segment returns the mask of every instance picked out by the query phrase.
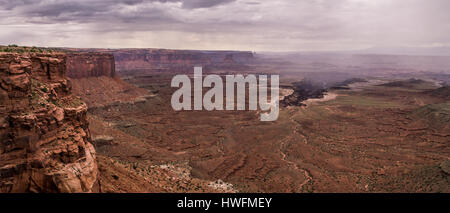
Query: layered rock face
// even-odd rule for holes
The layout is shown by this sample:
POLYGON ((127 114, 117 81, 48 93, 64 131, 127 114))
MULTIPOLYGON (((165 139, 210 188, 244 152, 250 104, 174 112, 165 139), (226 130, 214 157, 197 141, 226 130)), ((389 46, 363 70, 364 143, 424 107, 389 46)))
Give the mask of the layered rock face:
POLYGON ((95 156, 95 151, 90 142, 90 134, 86 115, 87 107, 81 100, 71 94, 70 82, 65 78, 66 68, 66 55, 58 53, 49 54, 45 53, 0 53, 0 192, 90 192, 98 190, 97 180, 98 172, 95 156))
POLYGON ((115 75, 115 63, 113 54, 104 53, 100 53, 88 52, 90 53, 82 52, 67 53, 67 68, 68 72, 67 73, 68 77, 73 78, 97 77, 101 76, 114 77, 115 75))
POLYGON ((137 101, 141 101, 150 94, 145 89, 139 88, 129 84, 115 76, 115 65, 113 53, 91 52, 94 50, 76 50, 80 52, 71 52, 67 54, 67 76, 71 77, 72 87, 72 92, 77 95, 80 96, 90 109, 98 107, 104 107, 112 104, 129 103, 133 103, 137 101))
MULTIPOLYGON (((247 68, 246 65, 253 62, 254 58, 253 53, 248 51, 211 51, 189 50, 150 49, 77 49, 73 48, 66 50, 78 52, 78 54, 86 53, 97 54, 113 54, 114 56, 116 68, 119 74, 125 75, 128 74, 135 74, 142 70, 147 71, 178 72, 191 72, 194 66, 202 66, 204 70, 213 69, 238 69, 247 68)), ((72 70, 69 66, 68 70, 72 70)))
POLYGON ((173 72, 177 73, 184 72, 192 72, 193 66, 202 66, 204 71, 213 70, 234 70, 247 69, 249 64, 254 63, 254 56, 252 52, 248 51, 212 51, 156 49, 152 48, 146 49, 94 49, 68 48, 64 49, 73 52, 68 54, 68 76, 72 78, 93 77, 104 76, 108 74, 107 69, 111 68, 110 61, 115 59, 115 68, 119 75, 128 75, 145 74, 149 71, 166 72, 173 72))
POLYGON ((193 66, 202 66, 207 69, 209 68, 226 69, 231 68, 235 69, 243 66, 246 64, 251 62, 253 58, 252 52, 226 51, 208 51, 186 50, 147 49, 130 49, 126 50, 116 50, 112 51, 115 57, 117 69, 120 71, 125 70, 153 69, 154 70, 182 72, 185 71, 192 71, 193 66))

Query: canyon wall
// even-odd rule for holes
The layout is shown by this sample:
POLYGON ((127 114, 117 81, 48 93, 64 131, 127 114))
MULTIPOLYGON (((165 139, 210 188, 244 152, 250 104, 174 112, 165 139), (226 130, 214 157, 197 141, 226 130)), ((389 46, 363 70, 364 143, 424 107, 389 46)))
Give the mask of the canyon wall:
POLYGON ((108 53, 88 52, 68 52, 67 55, 67 73, 68 77, 73 78, 96 77, 102 76, 113 77, 115 76, 115 65, 114 56, 108 53))
POLYGON ((253 54, 250 52, 224 51, 205 51, 183 50, 146 49, 133 49, 129 50, 118 50, 113 52, 116 59, 117 70, 149 69, 156 69, 181 71, 186 68, 191 71, 193 66, 225 68, 240 65, 247 63, 253 58, 253 54))
POLYGON ((120 74, 135 74, 142 70, 146 70, 168 72, 192 72, 194 66, 202 66, 205 72, 212 70, 237 70, 247 68, 247 64, 251 62, 253 58, 253 54, 250 52, 228 51, 207 51, 185 50, 146 49, 131 49, 129 50, 118 50, 113 52, 116 59, 116 66, 120 74))
POLYGON ((114 55, 111 53, 82 49, 77 50, 72 50, 67 53, 67 74, 71 79, 73 93, 81 97, 83 101, 87 104, 90 109, 98 107, 104 107, 112 104, 129 103, 133 103, 144 100, 149 94, 145 89, 138 88, 125 82, 116 76, 115 71, 115 64, 114 55))
POLYGON ((90 133, 86 115, 88 106, 78 98, 72 95, 70 83, 66 78, 66 55, 61 53, 0 53, 0 192, 94 192, 98 190, 97 178, 98 172, 94 148, 90 142, 90 133))
POLYGON ((118 74, 123 75, 145 73, 149 71, 166 72, 192 72, 194 66, 202 66, 206 72, 210 70, 235 70, 246 69, 248 64, 253 62, 254 56, 252 52, 246 51, 212 51, 190 50, 149 49, 81 49, 74 48, 66 50, 81 52, 109 53, 114 55, 115 63, 118 74))

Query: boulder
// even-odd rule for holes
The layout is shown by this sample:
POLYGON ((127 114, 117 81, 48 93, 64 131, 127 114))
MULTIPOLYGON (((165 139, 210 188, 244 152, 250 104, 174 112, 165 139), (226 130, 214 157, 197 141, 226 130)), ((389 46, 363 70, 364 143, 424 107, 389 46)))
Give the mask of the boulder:
POLYGON ((450 176, 450 160, 445 160, 447 161, 443 161, 440 165, 441 170, 447 174, 449 174, 450 176))

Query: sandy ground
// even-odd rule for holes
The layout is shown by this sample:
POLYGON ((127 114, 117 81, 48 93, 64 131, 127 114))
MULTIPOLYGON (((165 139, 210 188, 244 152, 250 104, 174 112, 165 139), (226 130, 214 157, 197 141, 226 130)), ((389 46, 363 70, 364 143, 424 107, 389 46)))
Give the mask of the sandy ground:
POLYGON ((361 91, 365 88, 372 86, 378 85, 390 82, 386 80, 372 79, 365 82, 359 82, 348 85, 349 88, 354 91, 361 91))
POLYGON ((279 91, 280 91, 279 94, 279 99, 280 101, 284 99, 285 97, 290 95, 293 94, 294 90, 292 89, 280 88, 279 91))
POLYGON ((319 102, 323 102, 328 101, 335 99, 338 95, 338 94, 330 92, 329 92, 325 94, 323 98, 311 99, 307 99, 306 101, 302 102, 307 105, 307 106, 313 103, 319 102))

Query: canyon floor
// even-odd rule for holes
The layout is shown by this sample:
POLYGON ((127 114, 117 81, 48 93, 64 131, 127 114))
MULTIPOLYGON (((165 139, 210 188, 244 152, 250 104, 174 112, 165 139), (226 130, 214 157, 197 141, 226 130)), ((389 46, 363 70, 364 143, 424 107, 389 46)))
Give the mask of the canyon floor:
MULTIPOLYGON (((102 192, 450 192, 450 177, 442 168, 441 163, 449 160, 450 152, 449 140, 450 104, 448 97, 436 96, 433 92, 438 88, 433 83, 425 82, 408 85, 388 85, 388 79, 370 79, 372 83, 350 85, 350 89, 330 90, 323 100, 308 100, 306 106, 281 107, 279 119, 274 122, 261 122, 257 111, 184 111, 176 112, 171 108, 170 99, 174 89, 170 87, 171 74, 154 73, 147 75, 126 77, 126 81, 141 91, 145 89, 148 93, 137 101, 111 104, 89 109, 89 125, 98 157, 100 175, 100 185, 102 192)), ((118 92, 136 94, 132 87, 118 92)))

